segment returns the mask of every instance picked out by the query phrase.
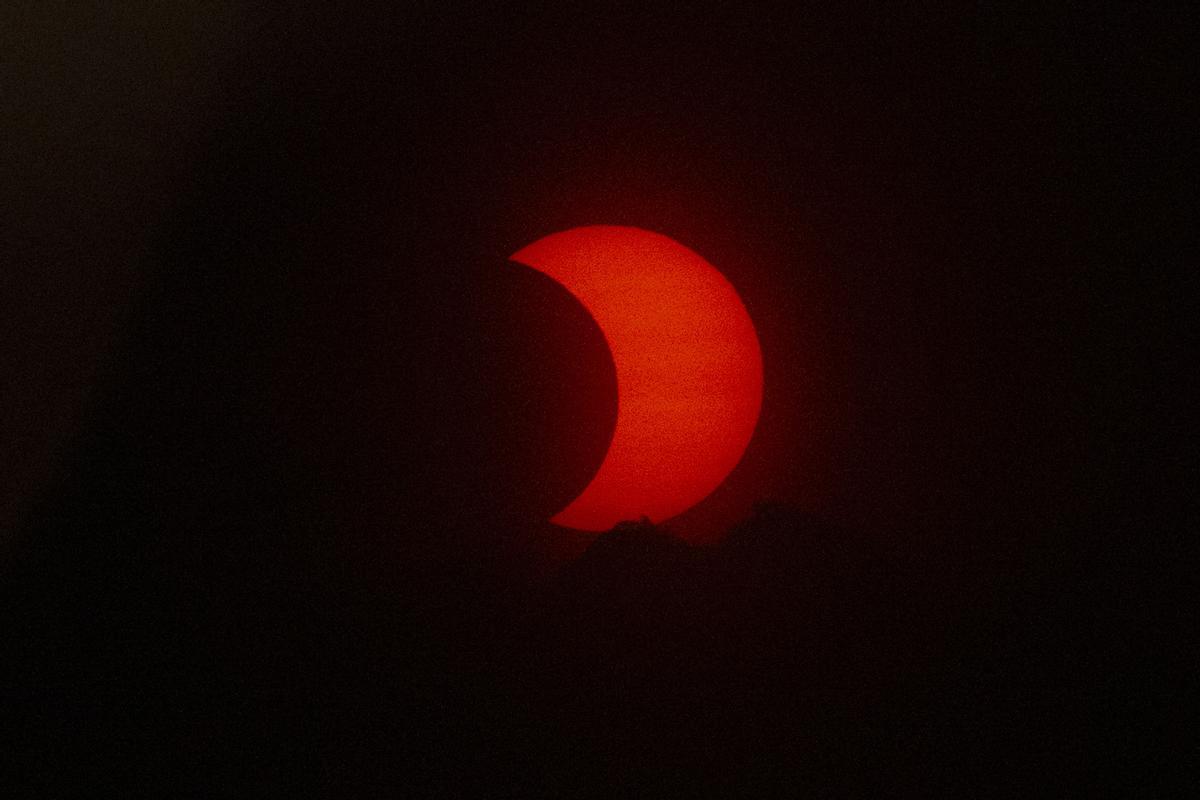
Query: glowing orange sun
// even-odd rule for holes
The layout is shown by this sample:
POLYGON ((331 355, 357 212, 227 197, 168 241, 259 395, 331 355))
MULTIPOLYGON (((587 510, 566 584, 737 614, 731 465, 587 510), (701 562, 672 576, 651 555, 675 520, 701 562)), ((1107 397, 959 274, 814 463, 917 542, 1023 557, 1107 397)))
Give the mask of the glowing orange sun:
POLYGON ((720 272, 693 251, 663 235, 632 227, 588 226, 549 235, 519 250, 511 259, 546 274, 569 290, 595 319, 609 345, 616 370, 618 409, 613 437, 602 465, 582 493, 550 521, 560 525, 585 530, 606 530, 621 521, 646 516, 658 523, 697 504, 721 484, 743 455, 758 420, 762 394, 762 359, 755 328, 736 291, 720 272))

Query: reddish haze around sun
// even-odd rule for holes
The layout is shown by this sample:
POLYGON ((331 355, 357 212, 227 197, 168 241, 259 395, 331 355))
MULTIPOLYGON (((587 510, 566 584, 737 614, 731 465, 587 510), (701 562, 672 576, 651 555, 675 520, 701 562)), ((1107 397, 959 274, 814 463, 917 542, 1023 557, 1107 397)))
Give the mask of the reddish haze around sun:
POLYGON ((511 259, 546 274, 569 290, 595 319, 609 345, 616 371, 619 410, 612 440, 604 462, 582 493, 550 521, 563 526, 586 530, 606 530, 621 521, 645 516, 658 523, 694 506, 719 486, 739 461, 756 426, 762 398, 762 358, 755 329, 736 291, 720 272, 694 252, 666 236, 632 227, 586 226, 546 236, 515 253, 511 259))

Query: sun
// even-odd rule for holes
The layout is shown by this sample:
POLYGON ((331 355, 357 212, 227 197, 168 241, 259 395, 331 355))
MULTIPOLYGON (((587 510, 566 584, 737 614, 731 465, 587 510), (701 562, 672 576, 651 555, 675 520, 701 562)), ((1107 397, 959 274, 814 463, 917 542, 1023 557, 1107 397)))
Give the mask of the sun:
POLYGON ((618 398, 617 420, 608 452, 596 475, 577 498, 551 519, 557 525, 586 530, 607 530, 619 521, 644 517, 659 523, 696 505, 722 483, 740 460, 757 425, 763 389, 762 357, 755 328, 736 290, 716 268, 690 249, 664 235, 632 227, 596 225, 551 234, 519 250, 510 259, 546 274, 573 294, 597 322, 609 345, 616 371, 618 398))

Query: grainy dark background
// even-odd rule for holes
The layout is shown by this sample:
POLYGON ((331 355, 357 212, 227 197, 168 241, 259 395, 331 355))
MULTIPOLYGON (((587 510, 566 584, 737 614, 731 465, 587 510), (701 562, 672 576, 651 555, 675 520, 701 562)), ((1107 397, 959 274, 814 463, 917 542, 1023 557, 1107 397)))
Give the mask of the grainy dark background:
POLYGON ((242 790, 287 786, 331 794, 526 790, 661 793, 681 782, 725 793, 802 786, 817 792, 1014 792, 1028 785, 1165 787, 1177 758, 1158 738, 1179 721, 1166 683, 1163 614, 1180 606, 1166 517, 1182 515, 1160 461, 1182 462, 1167 380, 1181 360, 1169 341, 1167 274, 1180 257, 1144 248, 1190 225, 1196 202, 1181 203, 1193 16, 1135 8, 1067 13, 677 10, 628 14, 435 9, 258 11, 233 2, 178 8, 14 4, 4 11, 3 513, 5 765, 36 788, 242 790), (632 527, 593 541, 542 522, 584 486, 603 454, 615 412, 612 367, 595 323, 559 286, 505 262, 508 254, 548 232, 588 223, 632 224, 669 234, 716 263, 739 289, 762 337, 767 381, 763 417, 744 461, 712 498, 660 531, 632 527))

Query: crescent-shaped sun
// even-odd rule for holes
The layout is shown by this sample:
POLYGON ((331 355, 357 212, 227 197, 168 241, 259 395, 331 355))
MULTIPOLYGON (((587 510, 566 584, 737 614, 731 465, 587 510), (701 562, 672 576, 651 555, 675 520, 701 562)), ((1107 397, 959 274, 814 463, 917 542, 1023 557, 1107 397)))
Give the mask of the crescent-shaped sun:
POLYGON ((597 322, 611 350, 616 373, 618 400, 617 418, 610 447, 595 476, 578 497, 550 520, 558 525, 585 530, 606 530, 621 521, 646 517, 657 523, 689 509, 719 487, 741 458, 756 425, 762 398, 762 357, 755 328, 737 292, 721 273, 696 253, 666 236, 630 226, 585 226, 549 235, 512 254, 511 259, 548 275, 574 295, 597 322))

